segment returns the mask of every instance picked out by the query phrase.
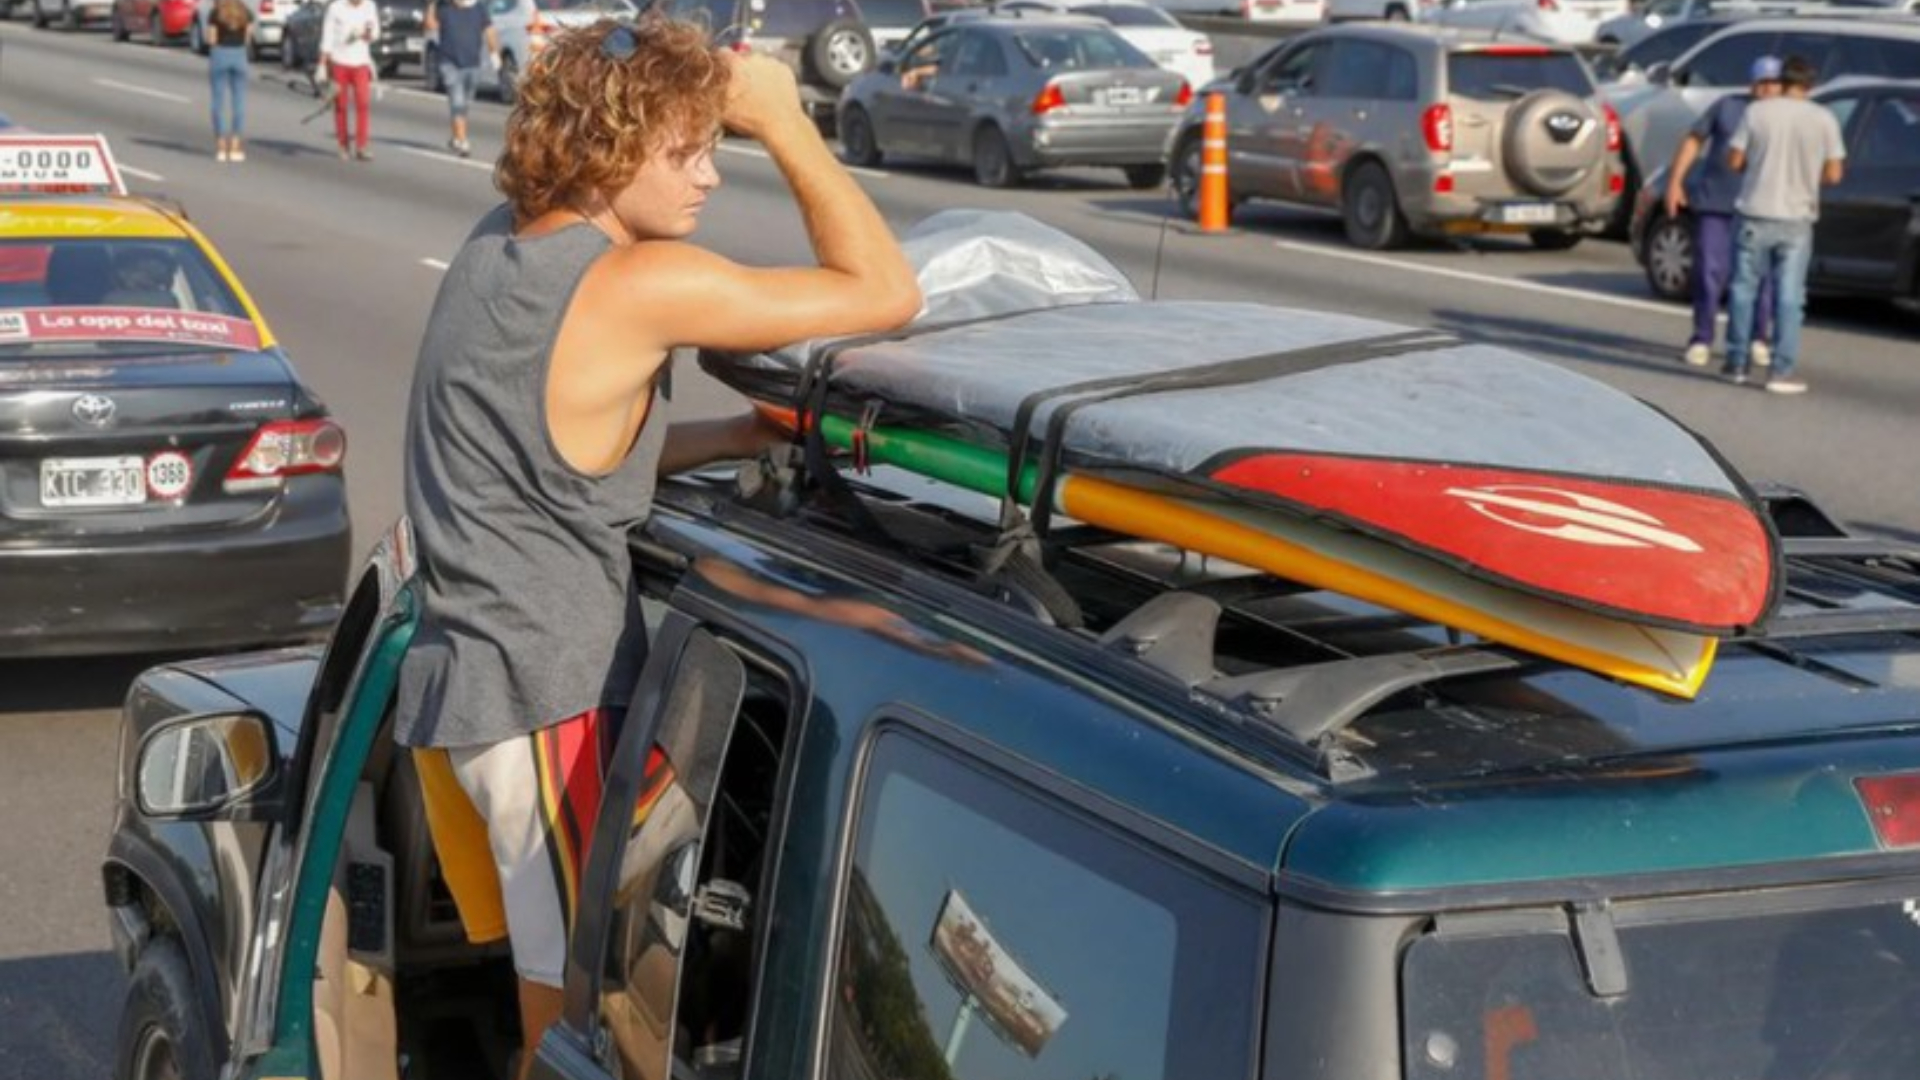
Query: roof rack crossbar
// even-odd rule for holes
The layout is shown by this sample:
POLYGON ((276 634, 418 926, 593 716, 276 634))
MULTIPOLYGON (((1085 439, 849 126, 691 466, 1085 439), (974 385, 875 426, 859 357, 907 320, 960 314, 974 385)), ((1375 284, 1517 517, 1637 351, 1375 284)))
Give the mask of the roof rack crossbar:
POLYGON ((1774 617, 1752 639, 1777 641, 1873 632, 1920 633, 1920 606, 1893 609, 1853 610, 1832 610, 1774 617))
POLYGON ((1196 689, 1259 718, 1305 743, 1312 743, 1351 724, 1375 705, 1404 690, 1446 679, 1518 668, 1524 661, 1505 653, 1470 646, 1434 648, 1403 653, 1363 657, 1217 679, 1199 685, 1196 689))
POLYGON ((1854 559, 1896 558, 1920 564, 1920 548, 1889 539, 1856 536, 1840 537, 1813 536, 1801 537, 1782 537, 1783 553, 1788 558, 1831 558, 1854 559))

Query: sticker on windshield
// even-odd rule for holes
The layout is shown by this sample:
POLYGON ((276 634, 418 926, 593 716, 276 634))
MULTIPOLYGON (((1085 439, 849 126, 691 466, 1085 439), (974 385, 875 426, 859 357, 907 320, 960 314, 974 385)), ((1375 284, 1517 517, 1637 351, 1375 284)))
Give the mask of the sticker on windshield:
POLYGON ((61 307, 0 310, 0 342, 54 342, 61 341, 175 343, 247 350, 260 349, 259 329, 249 320, 222 315, 143 308, 101 307, 61 307))

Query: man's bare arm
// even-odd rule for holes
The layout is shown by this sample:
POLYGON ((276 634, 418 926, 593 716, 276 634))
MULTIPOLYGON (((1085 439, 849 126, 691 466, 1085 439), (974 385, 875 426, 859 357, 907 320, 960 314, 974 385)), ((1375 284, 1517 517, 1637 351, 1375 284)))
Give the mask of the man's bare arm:
POLYGON ((1830 159, 1825 162, 1823 170, 1823 183, 1828 186, 1840 185, 1844 177, 1844 159, 1830 159))
POLYGON ((1698 156, 1703 140, 1690 132, 1680 144, 1670 165, 1664 201, 1668 216, 1676 216, 1681 208, 1687 205, 1684 183, 1685 179, 1698 156))
POLYGON ((753 457, 763 449, 785 438, 786 434, 756 411, 721 419, 675 422, 669 427, 658 468, 659 475, 665 476, 693 469, 716 461, 735 460, 753 457))
POLYGON ((1736 172, 1744 172, 1747 162, 1747 155, 1744 149, 1736 147, 1728 151, 1728 162, 1730 169, 1736 172))

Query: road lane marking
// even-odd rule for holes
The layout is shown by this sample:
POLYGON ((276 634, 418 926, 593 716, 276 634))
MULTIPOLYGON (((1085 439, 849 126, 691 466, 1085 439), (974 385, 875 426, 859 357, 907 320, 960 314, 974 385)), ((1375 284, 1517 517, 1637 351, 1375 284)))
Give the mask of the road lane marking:
POLYGON ((450 267, 447 262, 434 258, 424 257, 419 260, 420 264, 439 271, 445 271, 450 267))
POLYGON ((402 86, 389 86, 382 92, 398 95, 420 98, 437 101, 444 100, 445 95, 428 91, 402 86))
POLYGON ((116 162, 119 171, 134 177, 151 182, 165 182, 165 177, 156 173, 134 167, 123 162, 116 162))
MULTIPOLYGON (((770 154, 762 148, 721 142, 718 147, 720 151, 770 160, 770 154)), ((842 164, 849 173, 876 178, 889 178, 892 174, 884 170, 842 164)))
POLYGON ((402 152, 426 159, 489 172, 495 167, 489 162, 463 158, 450 154, 402 145, 395 148, 402 152))
POLYGON ((1280 249, 1386 268, 1411 271, 1498 287, 1524 290, 1547 295, 1605 304, 1673 317, 1691 319, 1691 310, 1687 307, 1541 283, 1526 280, 1382 257, 1320 245, 1274 240, 1274 246, 1280 249))
POLYGON ((96 77, 91 80, 95 85, 123 92, 181 104, 190 103, 192 99, 185 96, 125 83, 110 79, 96 77))

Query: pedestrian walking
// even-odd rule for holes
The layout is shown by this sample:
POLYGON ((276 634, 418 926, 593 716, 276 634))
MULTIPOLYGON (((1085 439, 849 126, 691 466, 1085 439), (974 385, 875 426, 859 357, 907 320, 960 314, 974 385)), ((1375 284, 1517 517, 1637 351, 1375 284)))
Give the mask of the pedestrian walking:
POLYGON ((334 82, 335 131, 341 159, 372 160, 369 144, 370 100, 374 76, 372 44, 381 33, 378 12, 373 0, 332 0, 323 17, 319 62, 315 73, 334 82), (349 111, 353 117, 353 127, 349 128, 349 111))
POLYGON ((206 39, 208 43, 212 124, 216 138, 216 159, 221 162, 240 162, 245 160, 244 133, 246 89, 250 74, 248 52, 254 21, 252 13, 242 0, 217 0, 208 17, 206 39))
POLYGON ((1841 182, 1846 148, 1839 123, 1828 109, 1807 99, 1818 73, 1809 61, 1795 55, 1782 64, 1782 95, 1752 104, 1730 141, 1729 164, 1743 179, 1736 205, 1738 216, 1725 375, 1736 384, 1747 382, 1753 319, 1762 278, 1770 273, 1774 278, 1773 319, 1775 339, 1767 390, 1783 394, 1804 393, 1808 386, 1798 373, 1807 274, 1812 255, 1814 225, 1819 215, 1820 187, 1841 182))
POLYGON ((644 658, 648 638, 627 546, 629 532, 649 518, 657 477, 720 459, 751 457, 783 436, 755 413, 668 425, 667 358, 679 346, 754 352, 806 339, 888 331, 910 320, 921 301, 913 270, 879 211, 830 150, 802 107, 794 74, 775 59, 715 49, 705 28, 651 14, 632 24, 604 22, 556 36, 527 69, 495 176, 506 202, 481 219, 443 275, 415 368, 404 448, 405 499, 420 562, 421 618, 401 671, 394 737, 414 751, 433 839, 470 940, 509 940, 519 980, 525 1080, 544 1030, 560 1015, 576 875, 598 813, 599 779, 644 658), (722 128, 760 143, 792 190, 818 265, 751 268, 688 242, 717 183, 717 135, 722 128))
POLYGON ((470 157, 471 147, 468 137, 468 112, 477 91, 483 58, 490 58, 494 69, 499 69, 500 45, 487 5, 474 0, 435 0, 428 12, 425 26, 429 36, 437 36, 437 54, 438 74, 447 98, 451 127, 449 148, 461 158, 470 157))
MULTIPOLYGON (((1691 211, 1694 242, 1692 289, 1693 328, 1682 358, 1689 366, 1704 367, 1710 362, 1716 335, 1716 320, 1729 295, 1734 255, 1736 202, 1743 178, 1730 167, 1728 152, 1730 141, 1752 102, 1773 97, 1780 92, 1781 62, 1774 56, 1758 57, 1751 66, 1749 92, 1726 95, 1703 113, 1683 139, 1670 166, 1664 202, 1668 219, 1677 219, 1683 207, 1691 211)), ((1750 359, 1755 366, 1768 366, 1774 279, 1771 273, 1762 278, 1751 338, 1750 359)))

